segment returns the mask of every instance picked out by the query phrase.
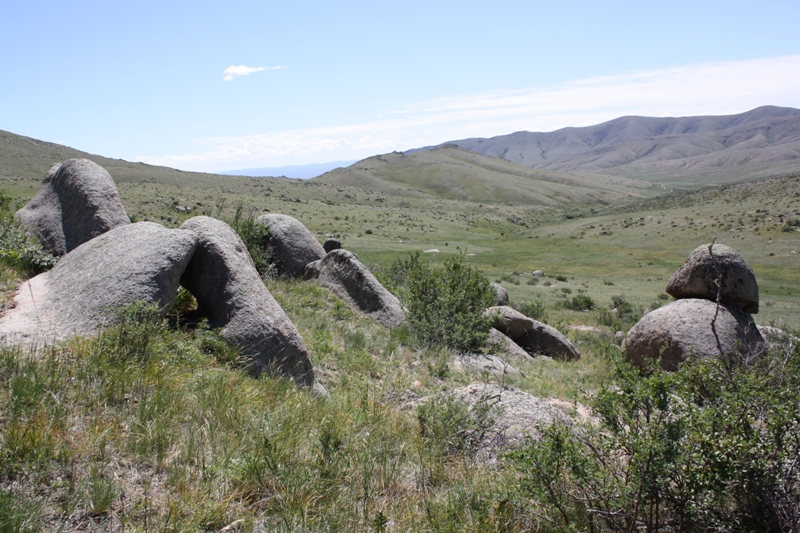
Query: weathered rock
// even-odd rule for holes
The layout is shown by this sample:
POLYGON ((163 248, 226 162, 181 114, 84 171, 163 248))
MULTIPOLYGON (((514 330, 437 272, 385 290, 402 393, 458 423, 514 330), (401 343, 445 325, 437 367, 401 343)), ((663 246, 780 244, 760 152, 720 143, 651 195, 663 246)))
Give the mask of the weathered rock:
POLYGON ((507 306, 509 303, 509 298, 507 290, 499 284, 492 282, 491 287, 495 290, 497 299, 497 306, 507 306))
POLYGON ((673 276, 667 285, 666 292, 677 299, 692 298, 699 298, 716 301, 718 292, 716 281, 721 275, 722 279, 720 297, 721 302, 738 308, 747 313, 757 313, 759 306, 758 288, 754 273, 742 256, 730 247, 718 244, 700 246, 693 251, 685 263, 673 276))
POLYGON ((732 306, 720 304, 704 299, 681 299, 657 309, 646 315, 629 331, 622 348, 626 356, 633 364, 642 365, 645 358, 660 360, 661 368, 671 371, 677 370, 680 363, 690 358, 706 358, 724 356, 745 359, 757 356, 765 348, 765 342, 751 316, 732 306))
POLYGON ((16 306, 0 318, 0 335, 10 342, 46 344, 75 335, 85 335, 114 322, 116 312, 126 305, 139 301, 153 303, 165 311, 176 295, 181 274, 192 257, 197 241, 192 233, 180 230, 168 230, 155 223, 143 222, 115 228, 83 244, 64 256, 52 270, 39 275, 21 285, 15 298, 16 306))
POLYGON ((469 371, 482 372, 494 375, 519 375, 520 371, 515 367, 506 361, 493 355, 485 354, 475 354, 468 353, 464 354, 455 354, 451 357, 450 364, 451 369, 457 372, 469 371))
MULTIPOLYGON (((574 420, 561 409, 553 405, 547 400, 536 397, 517 389, 490 384, 475 383, 450 391, 444 395, 462 402, 470 412, 475 413, 489 409, 489 416, 478 424, 485 424, 482 433, 474 436, 476 440, 476 459, 481 462, 490 463, 505 449, 515 447, 525 442, 528 437, 535 439, 541 438, 541 430, 557 422, 574 427, 574 420)), ((440 395, 436 397, 426 397, 415 402, 417 408, 421 405, 434 399, 444 397, 440 395)))
POLYGON ((532 273, 533 277, 544 277, 545 273, 541 270, 536 270, 532 273))
POLYGON ((322 260, 308 264, 304 279, 314 280, 348 302, 351 306, 372 318, 379 323, 389 327, 394 327, 405 321, 405 314, 398 299, 382 286, 372 273, 359 261, 354 254, 344 249, 330 251, 322 260))
POLYGON ((523 360, 529 360, 533 359, 530 355, 510 338, 496 329, 492 328, 489 333, 487 344, 493 351, 494 355, 506 356, 523 360))
POLYGON ((527 334, 533 326, 534 321, 515 309, 507 306, 497 306, 487 308, 484 314, 492 319, 492 327, 504 334, 513 340, 517 340, 527 334))
POLYGON ((516 340, 516 341, 524 350, 532 355, 540 354, 548 356, 555 359, 568 360, 576 359, 580 357, 580 353, 570 341, 561 333, 557 329, 543 323, 537 321, 533 321, 533 325, 526 335, 516 340))
POLYGON ((762 336, 772 349, 779 349, 783 347, 790 348, 799 344, 800 344, 800 338, 799 338, 776 327, 769 326, 757 325, 758 329, 762 336))
POLYGON ((193 217, 180 227, 197 238, 197 248, 181 279, 181 284, 194 295, 198 302, 198 311, 207 317, 210 327, 220 328, 220 336, 228 342, 240 348, 244 364, 249 371, 257 375, 263 372, 291 377, 300 385, 311 387, 315 385, 313 367, 302 339, 294 325, 263 284, 244 244, 232 228, 223 222, 207 217, 193 217))
POLYGON ((299 221, 290 216, 281 214, 266 214, 257 218, 257 222, 268 227, 269 231, 269 237, 268 252, 276 266, 279 274, 289 277, 302 277, 307 264, 322 259, 327 253, 310 231, 299 221))
POLYGON ((55 255, 64 255, 86 242, 116 227, 130 224, 130 220, 125 211, 112 178, 102 167, 86 159, 69 159, 62 164, 51 167, 37 192, 29 203, 14 215, 32 233, 38 236, 45 250, 55 255))
POLYGON ((340 249, 342 248, 341 242, 338 239, 330 238, 325 241, 323 248, 327 254, 333 250, 340 249))

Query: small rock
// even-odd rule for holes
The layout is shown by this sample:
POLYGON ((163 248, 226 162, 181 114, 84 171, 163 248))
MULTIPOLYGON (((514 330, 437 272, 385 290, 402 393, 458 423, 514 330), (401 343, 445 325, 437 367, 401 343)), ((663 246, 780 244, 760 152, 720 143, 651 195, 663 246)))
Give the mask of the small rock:
POLYGON ((509 298, 507 290, 499 284, 493 282, 491 285, 493 289, 494 289, 496 293, 497 303, 498 306, 507 306, 509 303, 509 298))

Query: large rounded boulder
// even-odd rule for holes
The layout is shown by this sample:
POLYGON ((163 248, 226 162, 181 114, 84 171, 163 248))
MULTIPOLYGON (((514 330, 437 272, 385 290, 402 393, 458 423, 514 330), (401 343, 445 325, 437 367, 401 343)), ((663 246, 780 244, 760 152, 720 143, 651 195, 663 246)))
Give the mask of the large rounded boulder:
POLYGON ((319 284, 345 300, 354 308, 372 318, 379 323, 388 327, 394 327, 405 321, 405 313, 399 300, 384 287, 375 277, 356 257, 353 253, 343 249, 330 251, 322 260, 308 264, 304 279, 314 280, 319 284))
POLYGON ((216 219, 201 216, 189 219, 180 227, 197 238, 197 248, 181 279, 181 284, 194 295, 198 302, 198 313, 207 317, 210 327, 220 328, 220 336, 228 342, 240 348, 244 364, 249 371, 257 375, 264 372, 291 377, 301 386, 316 387, 312 364, 299 332, 262 282, 244 243, 230 226, 216 219))
POLYGON ((54 255, 64 255, 86 242, 114 228, 130 224, 130 220, 122 204, 113 179, 102 167, 87 159, 70 159, 59 165, 53 165, 45 177, 39 190, 29 203, 15 214, 20 223, 39 237, 45 250, 54 255))
POLYGON ((629 361, 640 366, 648 359, 659 361, 664 370, 675 371, 683 361, 693 358, 734 357, 742 361, 756 356, 764 350, 765 342, 751 316, 735 307, 702 299, 681 299, 648 313, 630 330, 623 345, 623 350, 629 361))
POLYGON ((322 259, 327 253, 323 247, 306 227, 300 222, 291 216, 280 214, 268 214, 258 217, 257 222, 269 228, 268 252, 280 275, 291 277, 302 277, 306 266, 310 263, 322 259))
POLYGON ((54 268, 23 283, 15 296, 15 307, 6 312, 0 319, 0 337, 12 343, 46 344, 72 336, 89 334, 115 321, 117 313, 125 306, 140 301, 156 304, 164 313, 178 291, 180 277, 193 255, 197 241, 195 235, 186 231, 166 229, 156 223, 143 222, 115 228, 83 244, 64 256, 54 268))
POLYGON ((722 303, 734 306, 747 313, 757 313, 759 308, 759 295, 755 276, 751 268, 740 254, 728 246, 712 243, 695 249, 681 268, 673 275, 666 288, 666 292, 677 299, 698 298, 716 301, 718 292, 722 303), (720 280, 719 290, 716 281, 720 280))

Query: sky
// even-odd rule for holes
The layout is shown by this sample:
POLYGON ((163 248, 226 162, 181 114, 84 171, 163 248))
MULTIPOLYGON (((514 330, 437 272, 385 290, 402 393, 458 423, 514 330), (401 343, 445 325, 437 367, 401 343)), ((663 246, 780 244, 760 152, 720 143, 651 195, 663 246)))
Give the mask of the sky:
POLYGON ((351 160, 470 137, 487 137, 521 131, 552 131, 563 127, 592 125, 626 115, 661 116, 722 115, 743 112, 765 104, 800 108, 800 3, 796 0, 630 2, 508 0, 480 1, 251 1, 71 1, 5 0, 0 8, 0 129, 100 155, 197 171, 218 171, 351 160))

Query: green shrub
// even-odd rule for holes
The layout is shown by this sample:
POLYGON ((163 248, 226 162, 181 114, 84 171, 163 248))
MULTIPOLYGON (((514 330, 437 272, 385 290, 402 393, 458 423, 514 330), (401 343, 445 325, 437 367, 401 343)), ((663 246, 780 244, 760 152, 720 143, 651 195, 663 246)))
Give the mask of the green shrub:
POLYGON ((646 374, 618 360, 614 383, 596 394, 593 407, 601 425, 576 431, 561 424, 548 428, 540 441, 532 441, 509 457, 519 475, 519 486, 540 518, 554 530, 597 531, 791 531, 800 510, 800 478, 796 467, 800 458, 800 348, 794 347, 793 352, 768 354, 751 364, 721 359, 687 362, 678 373, 668 373, 652 367, 646 374))
POLYGON ((592 298, 584 294, 580 294, 582 295, 577 295, 563 303, 563 306, 567 309, 578 311, 588 311, 594 309, 596 304, 592 298))
POLYGON ((475 351, 481 348, 488 337, 491 322, 482 312, 496 302, 496 296, 487 279, 479 270, 464 264, 464 257, 460 255, 447 259, 441 267, 421 262, 419 253, 415 253, 407 260, 402 260, 389 269, 394 280, 392 285, 407 308, 408 321, 415 336, 421 344, 431 347, 445 346, 458 351, 475 351))
POLYGON ((522 304, 518 309, 521 313, 530 318, 542 322, 547 322, 547 315, 545 306, 543 301, 539 299, 535 300, 535 301, 522 304))
POLYGON ((30 277, 50 269, 57 263, 58 259, 44 250, 38 240, 17 224, 10 211, 11 203, 11 198, 4 190, 0 189, 0 260, 26 277, 30 277))
POLYGON ((268 227, 257 222, 254 211, 250 209, 246 213, 243 206, 240 202, 237 206, 234 217, 230 224, 242 240, 247 248, 258 272, 262 277, 271 276, 274 270, 271 259, 268 254, 267 247, 269 243, 269 231, 268 227))

